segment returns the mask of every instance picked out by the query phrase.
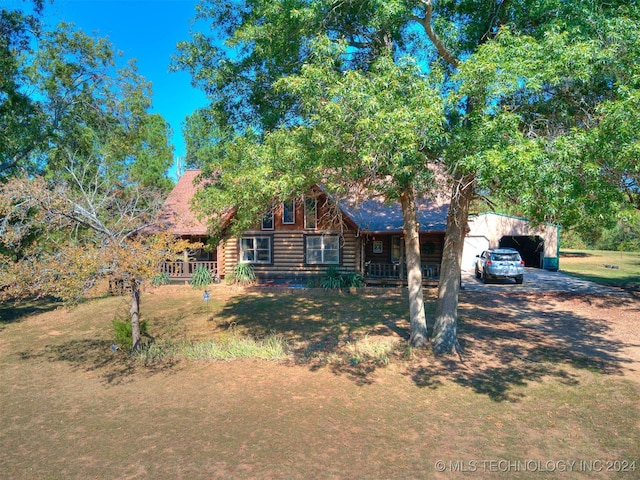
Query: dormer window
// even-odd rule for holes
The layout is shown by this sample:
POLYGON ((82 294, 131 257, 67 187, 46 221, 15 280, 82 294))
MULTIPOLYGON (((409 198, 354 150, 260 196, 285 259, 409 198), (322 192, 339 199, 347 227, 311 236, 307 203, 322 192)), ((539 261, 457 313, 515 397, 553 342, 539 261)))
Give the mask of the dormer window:
POLYGON ((262 230, 273 230, 274 228, 274 214, 272 209, 271 211, 264 215, 262 221, 262 230))
POLYGON ((292 200, 284 201, 282 205, 282 224, 295 224, 295 202, 292 198, 292 200))
POLYGON ((317 198, 306 198, 304 205, 304 229, 317 229, 317 198))

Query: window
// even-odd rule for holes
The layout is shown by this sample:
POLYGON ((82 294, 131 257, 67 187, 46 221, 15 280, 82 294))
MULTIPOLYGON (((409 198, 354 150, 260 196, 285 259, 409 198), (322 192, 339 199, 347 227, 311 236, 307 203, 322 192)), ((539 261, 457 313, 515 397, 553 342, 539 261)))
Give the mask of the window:
POLYGON ((491 260, 498 261, 515 261, 519 262, 521 259, 519 254, 517 253, 493 253, 491 256, 491 260))
POLYGON ((282 224, 295 224, 295 202, 293 199, 288 201, 284 201, 282 205, 282 224))
POLYGON ((306 264, 340 264, 340 239, 338 235, 328 236, 316 236, 305 236, 306 264))
POLYGON ((392 236, 391 255, 391 261, 395 264, 399 264, 401 260, 402 254, 402 238, 399 236, 392 236))
POLYGON ((240 256, 239 261, 245 263, 254 263, 265 264, 272 263, 272 237, 243 237, 240 242, 240 256))
POLYGON ((304 224, 304 228, 309 229, 317 229, 317 202, 315 198, 306 198, 305 201, 304 224))
POLYGON ((264 215, 263 219, 262 220, 262 229, 265 230, 273 230, 274 228, 274 214, 272 209, 271 211, 264 215))

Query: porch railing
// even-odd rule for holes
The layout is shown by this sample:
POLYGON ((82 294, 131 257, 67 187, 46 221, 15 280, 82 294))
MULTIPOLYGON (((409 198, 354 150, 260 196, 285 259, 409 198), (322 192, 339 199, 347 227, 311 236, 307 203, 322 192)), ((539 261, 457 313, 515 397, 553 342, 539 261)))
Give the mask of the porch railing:
POLYGON ((174 261, 172 262, 164 262, 161 268, 161 272, 166 274, 171 278, 181 278, 179 279, 191 278, 196 268, 202 266, 210 271, 213 277, 217 275, 217 261, 174 261))
MULTIPOLYGON (((400 278, 400 264, 369 263, 366 267, 366 276, 372 278, 400 278)), ((421 264, 423 279, 439 279, 439 274, 440 266, 433 264, 421 264)), ((402 278, 406 280, 406 267, 404 267, 402 271, 402 278)))
POLYGON ((400 274, 400 264, 394 264, 369 263, 366 268, 366 276, 374 278, 399 278, 400 274))

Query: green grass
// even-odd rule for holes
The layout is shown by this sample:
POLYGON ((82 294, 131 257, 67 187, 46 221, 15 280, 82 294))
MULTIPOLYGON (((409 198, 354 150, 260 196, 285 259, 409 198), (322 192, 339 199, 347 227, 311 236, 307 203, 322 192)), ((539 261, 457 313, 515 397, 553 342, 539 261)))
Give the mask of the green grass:
POLYGON ((621 252, 590 250, 576 250, 562 249, 560 256, 560 270, 574 276, 605 285, 619 287, 631 290, 640 290, 640 252, 621 252))
POLYGON ((157 362, 164 362, 180 360, 203 361, 223 360, 227 361, 247 358, 269 360, 285 360, 289 354, 289 347, 281 335, 270 335, 263 339, 255 339, 251 337, 235 335, 225 339, 202 341, 178 341, 164 340, 151 343, 135 356, 146 364, 157 362))

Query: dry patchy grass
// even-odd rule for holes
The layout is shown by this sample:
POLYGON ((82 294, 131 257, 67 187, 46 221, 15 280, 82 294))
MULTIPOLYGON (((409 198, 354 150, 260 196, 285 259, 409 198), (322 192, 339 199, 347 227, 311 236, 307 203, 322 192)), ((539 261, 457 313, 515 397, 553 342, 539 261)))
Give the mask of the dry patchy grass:
MULTIPOLYGON (((460 338, 466 350, 462 358, 440 358, 407 349, 406 294, 402 289, 366 289, 354 295, 322 291, 214 288, 211 302, 202 302, 201 293, 186 287, 164 287, 144 295, 143 311, 155 341, 174 339, 198 343, 234 334, 262 338, 275 333, 287 339, 291 354, 283 361, 254 360, 194 362, 177 359, 147 364, 110 351, 110 319, 126 310, 126 300, 112 297, 93 301, 72 310, 58 309, 2 321, 0 333, 0 461, 2 478, 446 478, 465 476, 452 469, 475 466, 474 478, 549 478, 550 472, 516 471, 502 463, 502 471, 488 471, 494 464, 481 461, 541 461, 546 469, 563 461, 635 461, 636 471, 579 473, 580 463, 570 472, 554 472, 553 477, 637 478, 640 458, 639 364, 638 303, 632 299, 549 296, 463 294, 460 311, 460 338), (438 460, 445 461, 445 472, 437 472, 438 460)), ((427 292, 427 312, 433 312, 433 292, 427 292)))

